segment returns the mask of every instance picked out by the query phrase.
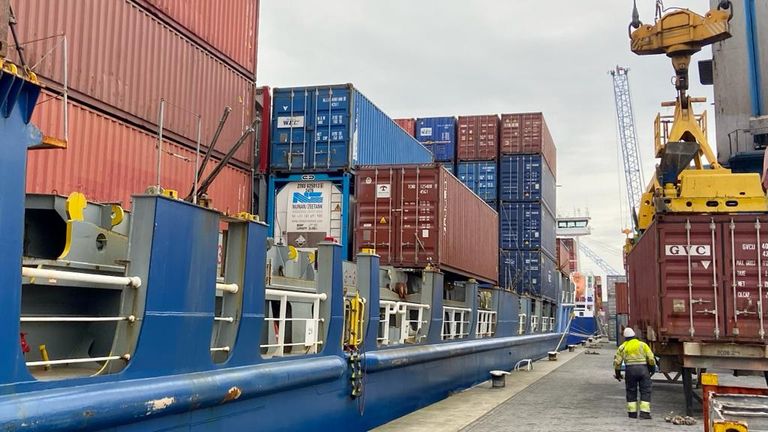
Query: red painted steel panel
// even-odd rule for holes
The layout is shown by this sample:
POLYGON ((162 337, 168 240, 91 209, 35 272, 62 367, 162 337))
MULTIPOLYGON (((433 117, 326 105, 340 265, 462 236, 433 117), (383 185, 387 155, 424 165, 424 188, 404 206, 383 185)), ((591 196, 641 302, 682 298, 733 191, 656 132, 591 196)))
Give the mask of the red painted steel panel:
POLYGON ((571 266, 571 261, 572 253, 570 247, 574 246, 573 245, 573 239, 557 239, 557 263, 559 271, 567 275, 573 272, 574 270, 571 266))
MULTIPOLYGON (((89 200, 103 202, 121 202, 124 206, 130 207, 130 195, 143 193, 148 186, 156 183, 157 138, 136 128, 78 105, 70 104, 69 115, 70 134, 68 148, 64 150, 30 150, 27 171, 27 191, 31 193, 54 193, 66 195, 74 191, 83 192, 89 200)), ((232 214, 241 211, 250 211, 251 192, 251 180, 248 172, 228 165, 211 186, 209 193, 214 207, 224 212, 232 214)), ((165 151, 162 161, 161 185, 185 195, 190 191, 194 174, 195 152, 177 144, 164 142, 165 151)), ((44 134, 59 136, 62 129, 62 101, 50 100, 39 105, 34 113, 33 122, 44 134)), ((208 172, 217 164, 209 164, 208 172)), ((51 95, 45 94, 40 100, 46 99, 51 95)))
POLYGON ((408 132, 410 136, 415 136, 416 123, 416 119, 412 118, 404 118, 402 119, 394 119, 395 123, 396 123, 403 129, 408 132))
MULTIPOLYGON (((157 131, 159 100, 168 100, 164 123, 167 134, 175 134, 188 145, 193 146, 197 136, 197 121, 194 112, 202 116, 202 141, 209 144, 225 106, 234 109, 215 149, 224 154, 252 121, 254 88, 251 81, 128 0, 86 0, 70 1, 48 0, 15 0, 13 4, 19 21, 18 27, 20 40, 31 41, 62 33, 67 35, 69 50, 69 83, 73 98, 154 132, 157 131)), ((34 70, 41 76, 60 84, 63 80, 63 51, 56 48, 57 38, 27 44, 24 55, 29 64, 39 64, 34 70)), ((250 166, 252 162, 253 144, 252 138, 235 155, 236 159, 250 166)))
POLYGON ((253 74, 256 70, 257 59, 259 0, 231 0, 221 1, 199 0, 138 0, 138 3, 152 11, 160 12, 178 24, 181 29, 185 29, 209 44, 218 51, 253 74))
POLYGON ((444 270, 494 283, 498 281, 498 214, 457 179, 443 168, 431 165, 418 166, 372 167, 359 168, 356 175, 356 187, 357 201, 355 239, 356 250, 373 247, 381 258, 381 264, 399 267, 422 268, 431 264, 444 270))
POLYGON ((498 115, 477 115, 473 116, 458 116, 457 157, 459 161, 488 160, 495 160, 498 155, 499 131, 500 120, 498 115))
POLYGON ((616 314, 629 314, 629 307, 628 286, 626 282, 615 282, 616 302, 616 314))
POLYGON ((257 151, 256 150, 254 165, 258 173, 263 174, 269 172, 269 156, 270 142, 271 120, 271 110, 272 106, 271 95, 271 89, 267 86, 257 88, 255 95, 257 103, 261 105, 261 128, 257 151))
POLYGON ((500 154, 542 154, 555 177, 557 173, 556 160, 556 147, 552 137, 542 113, 520 113, 516 114, 502 114, 500 130, 500 154))

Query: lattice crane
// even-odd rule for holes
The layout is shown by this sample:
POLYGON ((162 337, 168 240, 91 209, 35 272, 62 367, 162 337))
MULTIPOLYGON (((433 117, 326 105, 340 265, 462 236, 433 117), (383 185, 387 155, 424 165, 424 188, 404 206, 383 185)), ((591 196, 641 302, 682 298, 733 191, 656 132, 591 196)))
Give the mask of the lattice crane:
POLYGON ((615 269, 607 262, 594 251, 584 244, 584 242, 579 241, 579 247, 580 251, 584 253, 589 258, 605 272, 607 276, 618 275, 623 275, 624 271, 620 272, 615 269))

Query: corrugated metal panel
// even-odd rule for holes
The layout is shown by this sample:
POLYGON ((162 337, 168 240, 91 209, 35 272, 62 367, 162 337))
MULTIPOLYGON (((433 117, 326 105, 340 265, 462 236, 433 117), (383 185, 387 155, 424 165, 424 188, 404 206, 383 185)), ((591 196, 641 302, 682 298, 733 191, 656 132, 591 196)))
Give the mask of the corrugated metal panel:
POLYGON ((514 290, 520 293, 543 297, 553 300, 557 300, 557 296, 559 281, 559 273, 556 268, 556 264, 552 258, 540 251, 509 250, 501 249, 499 256, 500 262, 499 271, 500 285, 504 288, 514 290))
POLYGON ((411 136, 415 136, 416 120, 412 118, 405 118, 403 119, 394 119, 395 123, 396 123, 402 128, 411 136))
POLYGON ((433 118, 418 118, 416 124, 416 138, 432 152, 436 161, 451 161, 455 160, 456 146, 456 119, 453 117, 435 117, 433 118))
POLYGON ((544 159, 537 155, 510 155, 500 157, 499 188, 499 196, 502 201, 543 201, 550 211, 556 211, 556 182, 544 159))
POLYGON ((180 26, 180 30, 185 29, 197 36, 218 51, 253 74, 256 70, 256 59, 258 39, 259 0, 231 0, 221 1, 199 0, 137 0, 140 5, 164 14, 180 26))
POLYGON ((445 170, 454 175, 456 175, 456 170, 454 164, 449 162, 444 162, 446 163, 440 163, 439 165, 443 167, 445 170))
POLYGON ((457 160, 461 161, 484 160, 495 160, 498 154, 499 133, 499 126, 500 120, 498 115, 477 115, 475 116, 462 116, 458 117, 458 135, 457 160))
POLYGON ((429 164, 433 161, 432 154, 351 85, 352 84, 326 86, 274 89, 271 146, 271 170, 278 172, 326 172, 348 170, 363 165, 429 164))
POLYGON ((629 306, 628 287, 627 282, 616 282, 615 286, 616 298, 616 314, 629 314, 629 306))
POLYGON ((498 223, 497 213, 475 195, 456 178, 443 169, 435 166, 403 166, 399 167, 364 167, 357 172, 356 183, 357 212, 355 235, 356 250, 373 247, 381 258, 381 264, 399 267, 422 268, 431 264, 447 271, 494 283, 498 280, 498 230, 491 224, 498 223))
POLYGON ((259 147, 255 153, 255 158, 254 165, 258 173, 263 174, 269 172, 269 165, 270 161, 269 156, 270 143, 271 121, 271 111, 272 107, 271 90, 268 86, 257 88, 255 95, 257 103, 261 105, 261 131, 258 143, 259 147))
MULTIPOLYGON (((148 186, 156 184, 157 138, 114 119, 104 116, 78 105, 70 104, 69 116, 70 128, 69 144, 67 150, 38 150, 29 152, 27 175, 27 191, 31 193, 55 193, 65 195, 75 191, 83 192, 89 200, 103 202, 120 202, 129 208, 131 195, 143 193, 148 186)), ((209 193, 215 208, 230 214, 250 210, 251 178, 248 172, 230 166, 225 168, 210 188, 209 193)), ((191 189, 194 173, 194 153, 185 147, 164 142, 166 152, 163 156, 161 183, 163 187, 177 190, 185 196, 191 189)), ((44 133, 54 135, 62 130, 62 101, 50 100, 39 105, 35 111, 33 121, 44 133)), ((216 164, 212 162, 207 171, 211 171, 216 164)))
MULTIPOLYGON (((197 135, 196 113, 202 116, 202 142, 208 144, 226 105, 233 109, 216 149, 224 154, 253 120, 253 87, 252 82, 134 4, 124 0, 89 0, 69 1, 47 0, 15 0, 14 4, 21 41, 32 41, 58 34, 67 34, 69 50, 69 83, 73 98, 154 132, 157 128, 160 98, 168 101, 163 124, 168 134, 175 134, 189 145, 194 145, 197 135)), ((49 39, 25 46, 25 57, 29 64, 41 63, 35 70, 41 76, 59 83, 63 81, 63 50, 56 49, 57 39, 49 39), (52 48, 51 56, 43 60, 52 48)), ((252 138, 235 155, 236 159, 250 166, 252 162, 253 144, 252 138)))
MULTIPOLYGON (((569 274, 574 271, 571 267, 571 251, 569 247, 569 243, 564 240, 559 238, 556 240, 557 244, 557 254, 556 259, 559 270, 565 274, 569 274)), ((570 243, 572 246, 572 240, 570 243)))
POLYGON ((542 154, 556 178, 556 147, 542 113, 524 113, 520 114, 502 114, 500 130, 500 154, 542 154))
POLYGON ((496 173, 497 169, 495 161, 489 162, 459 162, 457 165, 457 177, 483 200, 488 202, 497 200, 497 178, 496 173))
POLYGON ((552 257, 556 257, 556 226, 555 217, 544 207, 538 203, 506 203, 502 202, 499 207, 500 233, 500 247, 506 249, 541 249, 552 257))

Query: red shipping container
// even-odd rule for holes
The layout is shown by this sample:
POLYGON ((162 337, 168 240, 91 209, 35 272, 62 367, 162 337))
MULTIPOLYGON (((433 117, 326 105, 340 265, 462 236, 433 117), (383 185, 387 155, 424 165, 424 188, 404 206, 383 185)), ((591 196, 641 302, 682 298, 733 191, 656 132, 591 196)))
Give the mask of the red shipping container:
POLYGON ((502 114, 500 130, 500 151, 501 155, 514 154, 542 154, 555 177, 557 173, 556 166, 556 147, 542 113, 522 113, 518 114, 502 114))
POLYGON ((715 215, 695 214, 691 215, 661 215, 642 236, 627 257, 630 298, 630 323, 660 341, 741 342, 764 342, 760 334, 768 323, 759 305, 759 299, 768 297, 768 214, 715 215))
POLYGON ((571 247, 573 246, 573 239, 567 239, 557 238, 557 262, 558 268, 563 274, 570 275, 574 270, 571 265, 572 254, 569 246, 569 242, 571 247))
POLYGON ((499 238, 497 213, 457 179, 442 167, 431 165, 413 166, 365 167, 358 170, 356 176, 356 191, 357 199, 355 239, 356 250, 367 248, 375 249, 382 265, 411 268, 422 268, 431 265, 447 271, 495 284, 498 280, 498 246, 499 238))
POLYGON ((255 78, 257 61, 259 0, 231 0, 221 1, 199 0, 134 0, 150 12, 161 14, 170 19, 176 29, 198 43, 207 44, 255 78))
MULTIPOLYGON (((565 252, 567 252, 567 258, 563 258, 563 263, 568 262, 567 267, 568 273, 574 273, 579 271, 578 260, 578 253, 575 242, 574 238, 559 238, 558 242, 562 243, 565 252)), ((558 251, 560 250, 558 247, 558 251)))
POLYGON ((416 119, 412 118, 406 118, 402 119, 395 119, 394 121, 411 136, 415 136, 416 123, 416 119))
POLYGON ((272 106, 271 97, 271 89, 267 86, 256 89, 256 102, 261 105, 261 127, 260 136, 258 142, 258 147, 256 150, 254 165, 258 173, 263 174, 269 172, 269 154, 270 142, 271 120, 271 110, 272 106))
POLYGON ((628 287, 627 282, 615 282, 616 304, 616 314, 629 314, 629 304, 628 287))
MULTIPOLYGON (((67 150, 36 150, 28 152, 27 179, 27 193, 51 193, 65 195, 77 191, 84 193, 89 200, 97 202, 119 202, 129 209, 131 195, 143 193, 148 186, 156 184, 157 137, 114 119, 106 117, 82 106, 70 104, 69 115, 69 142, 67 150)), ((251 176, 249 172, 227 165, 208 190, 214 207, 228 214, 251 210, 251 176)), ((165 141, 161 169, 161 184, 164 188, 178 190, 179 194, 185 196, 190 192, 194 177, 195 157, 194 152, 180 145, 165 141)), ((60 136, 62 129, 62 104, 60 100, 53 99, 38 105, 31 121, 45 134, 60 136)), ((216 166, 216 161, 208 164, 207 173, 216 166)), ((41 101, 51 96, 44 93, 41 101)))
MULTIPOLYGON (((70 1, 48 0, 16 0, 12 2, 19 22, 17 28, 21 42, 39 40, 25 45, 25 58, 29 65, 40 64, 34 69, 37 74, 55 83, 54 87, 60 87, 64 76, 64 57, 60 38, 49 38, 53 35, 66 34, 68 46, 68 73, 71 98, 152 132, 157 132, 160 99, 167 101, 164 119, 165 133, 180 142, 194 148, 197 137, 197 115, 202 116, 202 141, 204 145, 210 142, 225 106, 233 108, 227 124, 216 146, 219 155, 225 153, 252 121, 254 90, 252 79, 241 74, 136 5, 126 0, 86 0, 70 1)), ((234 156, 244 166, 251 166, 253 157, 253 139, 249 139, 234 156)))
POLYGON ((457 156, 459 161, 490 160, 495 160, 498 155, 499 131, 499 125, 500 121, 498 115, 478 115, 474 116, 458 116, 458 145, 457 156))

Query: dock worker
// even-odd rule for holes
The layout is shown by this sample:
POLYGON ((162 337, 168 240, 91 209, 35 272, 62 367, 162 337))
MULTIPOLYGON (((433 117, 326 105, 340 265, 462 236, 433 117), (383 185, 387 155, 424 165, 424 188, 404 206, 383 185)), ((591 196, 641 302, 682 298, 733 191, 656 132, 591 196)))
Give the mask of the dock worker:
POLYGON ((638 388, 640 393, 639 412, 639 419, 651 419, 650 408, 652 386, 651 377, 655 370, 656 363, 654 354, 646 343, 636 338, 635 333, 631 327, 626 327, 623 333, 625 340, 618 348, 614 360, 615 379, 622 381, 621 366, 624 362, 626 372, 625 381, 627 408, 629 418, 638 418, 638 388))

